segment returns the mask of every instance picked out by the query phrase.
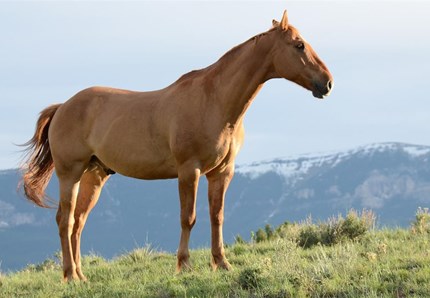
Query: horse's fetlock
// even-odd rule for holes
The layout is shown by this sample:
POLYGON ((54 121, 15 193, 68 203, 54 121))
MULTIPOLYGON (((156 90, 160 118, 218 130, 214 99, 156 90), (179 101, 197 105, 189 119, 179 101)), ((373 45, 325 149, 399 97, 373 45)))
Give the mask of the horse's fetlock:
POLYGON ((190 257, 190 256, 189 252, 179 252, 178 251, 177 256, 178 263, 188 263, 188 261, 190 257))

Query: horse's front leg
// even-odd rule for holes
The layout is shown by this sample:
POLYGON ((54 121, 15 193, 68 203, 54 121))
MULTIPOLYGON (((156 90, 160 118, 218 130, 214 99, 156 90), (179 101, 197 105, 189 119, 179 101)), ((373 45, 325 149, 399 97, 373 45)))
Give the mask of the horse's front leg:
POLYGON ((179 173, 178 178, 180 202, 181 214, 181 233, 180 242, 177 254, 177 272, 179 272, 183 269, 190 269, 189 254, 189 242, 190 234, 196 220, 196 198, 199 178, 200 176, 200 170, 193 167, 182 167, 179 173))
POLYGON ((212 172, 206 175, 208 182, 208 188, 209 208, 211 223, 211 228, 212 260, 211 264, 213 269, 221 268, 229 271, 231 267, 225 256, 223 241, 223 232, 222 234, 224 215, 224 202, 225 194, 234 173, 234 165, 232 165, 221 172, 212 172))

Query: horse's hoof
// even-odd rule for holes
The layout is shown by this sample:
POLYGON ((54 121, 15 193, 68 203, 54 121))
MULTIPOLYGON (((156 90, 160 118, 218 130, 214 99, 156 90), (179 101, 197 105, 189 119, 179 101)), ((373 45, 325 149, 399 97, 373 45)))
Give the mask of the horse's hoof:
POLYGON ((178 274, 182 272, 188 272, 192 271, 192 269, 191 265, 189 261, 181 261, 177 263, 176 272, 178 274))
POLYGON ((67 275, 66 275, 63 280, 65 282, 69 283, 73 282, 78 281, 80 280, 79 276, 75 273, 67 275))
POLYGON ((78 273, 78 274, 80 281, 85 282, 89 281, 88 280, 84 274, 80 273, 78 273))
POLYGON ((211 265, 213 270, 216 271, 218 269, 226 270, 227 271, 231 271, 233 268, 229 262, 225 258, 221 258, 223 259, 217 261, 213 260, 212 259, 211 265))

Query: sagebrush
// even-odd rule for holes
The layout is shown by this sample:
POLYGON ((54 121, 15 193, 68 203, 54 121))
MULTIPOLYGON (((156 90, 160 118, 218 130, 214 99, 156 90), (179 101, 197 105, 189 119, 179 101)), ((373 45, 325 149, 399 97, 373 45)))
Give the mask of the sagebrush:
POLYGON ((252 240, 256 242, 268 241, 279 238, 289 239, 296 242, 301 247, 308 248, 318 244, 327 245, 333 245, 346 240, 356 240, 364 236, 367 232, 375 227, 376 216, 372 211, 366 210, 359 212, 354 210, 350 210, 344 219, 341 214, 326 221, 315 224, 309 217, 305 222, 299 223, 292 223, 286 222, 274 229, 270 225, 266 225, 264 229, 259 229, 254 233, 252 233, 252 240))

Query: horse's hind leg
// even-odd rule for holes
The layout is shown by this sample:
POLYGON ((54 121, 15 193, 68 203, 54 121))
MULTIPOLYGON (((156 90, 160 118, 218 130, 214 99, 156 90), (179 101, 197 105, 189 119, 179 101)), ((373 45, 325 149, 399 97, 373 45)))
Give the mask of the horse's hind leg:
POLYGON ((196 199, 198 183, 200 174, 200 170, 192 168, 184 168, 180 170, 178 179, 181 211, 181 233, 180 242, 177 254, 177 272, 180 272, 181 270, 190 268, 189 257, 189 242, 190 234, 196 220, 196 199))
POLYGON ((74 224, 74 215, 79 187, 79 183, 82 175, 86 167, 85 163, 77 163, 72 166, 66 167, 57 166, 56 169, 57 175, 59 179, 60 193, 60 200, 57 215, 57 221, 61 243, 63 259, 63 270, 64 280, 69 281, 79 279, 79 278, 76 272, 76 265, 74 261, 71 238, 74 224))
POLYGON ((80 245, 82 232, 89 214, 97 202, 103 186, 109 177, 103 169, 97 166, 96 168, 84 174, 81 179, 77 201, 74 216, 75 221, 71 238, 74 259, 76 266, 76 272, 81 280, 86 281, 86 278, 82 272, 81 263, 81 254, 80 245))

